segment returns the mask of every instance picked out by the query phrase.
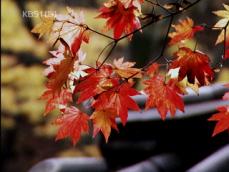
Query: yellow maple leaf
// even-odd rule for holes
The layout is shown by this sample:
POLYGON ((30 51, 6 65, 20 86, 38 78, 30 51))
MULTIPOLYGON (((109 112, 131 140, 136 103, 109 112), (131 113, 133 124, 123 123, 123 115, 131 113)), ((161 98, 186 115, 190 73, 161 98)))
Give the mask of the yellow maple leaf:
POLYGON ((108 142, 108 138, 109 138, 111 132, 111 128, 112 128, 118 131, 118 129, 115 120, 116 115, 114 111, 112 110, 103 110, 99 111, 95 111, 90 118, 93 122, 93 129, 94 127, 93 133, 93 137, 95 137, 100 130, 103 134, 105 138, 106 142, 108 142))
POLYGON ((35 33, 39 34, 39 38, 40 38, 45 34, 47 33, 48 35, 52 30, 53 25, 54 23, 54 19, 56 19, 52 16, 48 16, 50 17, 41 17, 41 22, 34 27, 31 32, 34 33, 35 33))
MULTIPOLYGON (((213 11, 214 14, 222 18, 223 19, 221 19, 213 26, 218 28, 216 28, 216 29, 225 27, 227 24, 226 31, 226 37, 229 38, 229 25, 227 25, 229 21, 229 5, 223 4, 223 5, 225 9, 226 10, 223 10, 213 11)), ((218 44, 224 41, 224 28, 220 33, 217 39, 215 44, 218 44)))

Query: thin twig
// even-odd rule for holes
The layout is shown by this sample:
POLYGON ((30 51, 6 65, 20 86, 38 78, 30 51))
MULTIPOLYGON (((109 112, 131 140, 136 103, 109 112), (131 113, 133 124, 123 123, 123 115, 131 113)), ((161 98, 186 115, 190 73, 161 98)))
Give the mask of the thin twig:
POLYGON ((87 27, 87 29, 97 34, 112 40, 116 40, 115 39, 109 36, 95 30, 91 28, 87 27))
MULTIPOLYGON (((116 40, 114 45, 110 51, 109 52, 107 56, 103 61, 99 67, 97 68, 100 69, 102 65, 107 61, 110 56, 112 52, 120 40, 124 39, 131 35, 136 33, 149 26, 152 24, 167 18, 170 18, 170 21, 168 29, 166 34, 165 41, 160 54, 158 57, 152 60, 145 66, 141 69, 145 70, 153 63, 158 60, 163 56, 165 48, 166 48, 166 44, 168 36, 168 34, 172 24, 172 22, 175 16, 181 13, 190 8, 196 4, 202 0, 196 0, 195 2, 189 5, 181 10, 174 13, 172 13, 157 20, 152 20, 148 23, 144 25, 140 28, 130 33, 123 36, 116 40)), ((140 72, 136 72, 136 73, 129 77, 128 79, 132 78, 133 77, 139 73, 140 72)), ((169 61, 166 57, 165 59, 169 64, 169 61)))
POLYGON ((159 4, 158 1, 155 3, 149 0, 144 0, 147 2, 155 6, 158 6, 159 7, 168 13, 171 14, 171 12, 165 8, 161 5, 160 6, 160 2, 159 4))
POLYGON ((106 49, 108 47, 113 43, 115 42, 113 41, 109 43, 102 49, 102 50, 97 58, 96 63, 98 62, 100 57, 106 49))
MULTIPOLYGON (((143 67, 143 70, 147 69, 148 67, 156 61, 160 59, 164 54, 165 49, 167 44, 167 41, 170 29, 171 28, 174 17, 172 14, 169 22, 168 27, 166 34, 166 35, 163 42, 163 46, 159 55, 160 56, 158 56, 150 61, 147 65, 143 67)), ((167 62, 169 62, 169 61, 168 59, 164 57, 167 62)))
POLYGON ((99 66, 98 68, 99 70, 102 66, 110 56, 115 48, 117 44, 116 40, 114 43, 114 44, 110 50, 106 57, 103 61, 99 66))

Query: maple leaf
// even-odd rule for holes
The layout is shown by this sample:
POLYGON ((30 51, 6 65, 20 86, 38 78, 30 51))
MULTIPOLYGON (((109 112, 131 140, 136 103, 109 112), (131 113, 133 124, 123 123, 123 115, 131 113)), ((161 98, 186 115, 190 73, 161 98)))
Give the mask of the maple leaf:
POLYGON ((145 108, 146 110, 152 107, 156 107, 163 121, 166 117, 167 112, 170 111, 172 117, 173 116, 175 115, 176 109, 178 109, 183 112, 184 110, 184 104, 182 98, 178 95, 183 93, 182 92, 178 86, 176 85, 177 81, 174 79, 170 79, 168 83, 166 85, 164 82, 164 77, 159 75, 157 75, 143 82, 146 86, 144 90, 144 91, 148 97, 146 101, 145 108))
POLYGON ((83 77, 79 83, 77 83, 75 88, 74 93, 78 93, 80 94, 77 102, 80 103, 96 95, 101 93, 106 90, 111 88, 118 84, 118 80, 120 79, 116 77, 112 77, 113 70, 111 65, 104 64, 99 70, 92 68, 91 68, 85 71, 89 74, 87 76, 83 77))
POLYGON ((66 82, 68 79, 70 73, 72 72, 75 60, 75 58, 67 56, 59 63, 61 64, 55 65, 53 67, 55 72, 49 74, 49 79, 46 85, 49 88, 53 90, 53 92, 60 92, 60 91, 62 87, 66 82))
POLYGON ((114 67, 114 71, 121 77, 126 78, 132 77, 132 76, 136 78, 140 78, 142 77, 141 72, 141 70, 137 68, 133 68, 133 67, 135 64, 135 62, 124 62, 124 58, 118 58, 120 59, 115 59, 113 63, 115 68, 114 67))
MULTIPOLYGON (((221 19, 213 26, 216 27, 220 27, 218 28, 214 28, 217 29, 222 28, 226 26, 228 24, 229 20, 229 6, 225 4, 222 5, 224 6, 225 10, 223 10, 213 11, 214 14, 222 18, 223 19, 221 19)), ((218 44, 224 41, 224 30, 222 30, 217 39, 215 44, 218 44)), ((227 26, 226 29, 226 38, 229 39, 229 26, 227 26)))
MULTIPOLYGON (((179 81, 178 80, 177 86, 182 90, 183 94, 188 94, 187 89, 186 91, 187 87, 188 87, 192 89, 196 94, 199 94, 199 88, 198 84, 194 83, 196 84, 192 84, 188 82, 187 75, 183 80, 179 81)), ((178 79, 179 73, 179 68, 174 68, 176 69, 170 69, 168 73, 166 74, 170 77, 168 78, 178 79)))
POLYGON ((128 109, 139 111, 140 109, 136 103, 130 96, 134 96, 139 94, 140 93, 133 88, 132 88, 129 83, 124 83, 117 87, 110 90, 106 91, 99 95, 97 99, 93 102, 92 107, 93 107, 97 110, 109 109, 113 109, 120 118, 122 122, 123 125, 125 125, 128 117, 128 109))
POLYGON ((180 47, 178 51, 174 53, 175 60, 173 61, 172 62, 169 67, 171 69, 179 68, 179 73, 178 80, 180 81, 184 79, 187 75, 188 82, 192 84, 197 84, 202 86, 203 85, 207 85, 213 78, 213 71, 210 66, 210 61, 208 56, 207 55, 200 52, 194 51, 186 47, 180 47))
POLYGON ((74 82, 76 81, 74 80, 78 80, 82 77, 84 77, 88 75, 86 72, 86 70, 90 68, 89 66, 85 65, 82 64, 82 60, 83 62, 86 56, 86 53, 85 53, 80 50, 79 50, 78 54, 79 60, 75 61, 74 65, 73 70, 69 75, 69 86, 72 91, 73 92, 75 88, 74 82))
POLYGON ((48 65, 48 66, 44 71, 44 75, 48 77, 49 77, 49 75, 53 73, 54 72, 55 72, 54 68, 52 67, 55 65, 61 64, 59 63, 65 58, 64 54, 65 48, 64 46, 59 46, 57 50, 53 51, 49 51, 50 55, 52 55, 52 58, 50 58, 44 61, 43 63, 46 65, 48 65))
POLYGON ((66 105, 70 102, 72 102, 72 94, 69 90, 65 89, 62 89, 59 95, 58 93, 53 94, 53 91, 51 89, 47 89, 42 95, 40 98, 40 99, 45 100, 47 101, 44 115, 48 114, 50 112, 56 108, 63 109, 64 109, 66 105))
POLYGON ((62 115, 54 121, 54 124, 59 125, 60 125, 60 127, 57 134, 56 139, 57 140, 63 139, 67 137, 70 137, 72 141, 73 145, 75 145, 78 141, 80 137, 82 132, 86 132, 87 133, 89 129, 88 122, 89 118, 88 115, 80 111, 80 110, 73 106, 66 108, 62 115))
POLYGON ((208 120, 211 121, 217 121, 217 123, 213 132, 212 136, 214 136, 224 131, 228 131, 229 133, 229 107, 227 106, 222 106, 217 108, 219 112, 211 116, 208 120))
POLYGON ((99 111, 94 111, 90 119, 92 119, 93 123, 93 137, 95 137, 100 130, 103 134, 105 138, 106 142, 108 142, 108 138, 109 138, 111 132, 111 128, 112 128, 118 131, 117 125, 115 121, 116 114, 111 110, 103 110, 99 111))
POLYGON ((48 34, 51 32, 54 24, 54 20, 55 20, 54 16, 48 16, 44 17, 45 16, 41 17, 41 23, 40 23, 33 28, 31 32, 34 33, 35 33, 39 34, 39 38, 40 38, 45 34, 47 33, 48 34))
POLYGON ((191 18, 187 18, 183 20, 181 20, 178 22, 180 23, 176 25, 172 25, 172 26, 175 30, 175 32, 170 33, 169 36, 171 39, 169 43, 169 45, 172 45, 182 41, 183 40, 189 39, 193 38, 193 37, 196 32, 204 30, 205 29, 201 26, 194 26, 194 23, 192 19, 191 18))
POLYGON ((146 74, 152 77, 153 76, 158 73, 159 68, 159 64, 155 63, 151 64, 148 68, 147 67, 146 74))
POLYGON ((83 42, 88 43, 89 41, 89 32, 87 32, 87 31, 83 29, 79 34, 79 35, 75 37, 71 45, 71 50, 74 57, 78 51, 79 50, 82 43, 83 42))
MULTIPOLYGON (((98 18, 102 18, 107 19, 106 26, 106 30, 114 29, 114 37, 115 39, 119 39, 121 37, 122 33, 128 34, 141 27, 140 21, 139 21, 138 17, 140 14, 138 7, 135 7, 132 2, 130 3, 124 3, 124 4, 119 0, 110 0, 106 3, 104 3, 104 6, 98 11, 100 11, 100 15, 96 17, 98 18)), ((130 34, 129 39, 131 39, 132 35, 131 36, 130 34)), ((142 1, 137 1, 140 2, 142 1)))
POLYGON ((49 79, 46 85, 48 88, 53 90, 53 94, 55 94, 55 92, 60 92, 61 89, 64 84, 68 81, 70 73, 76 69, 76 67, 74 67, 78 62, 81 55, 80 51, 79 53, 78 51, 76 56, 75 57, 72 53, 69 46, 68 45, 63 39, 60 39, 62 44, 59 46, 63 48, 60 48, 56 51, 50 53, 55 56, 54 57, 54 58, 49 59, 44 62, 46 64, 50 66, 45 70, 46 77, 47 76, 49 79))
POLYGON ((89 32, 87 31, 84 19, 84 15, 82 11, 78 14, 74 12, 74 10, 69 7, 67 7, 68 14, 66 15, 57 15, 56 17, 56 21, 54 24, 53 28, 52 37, 51 39, 57 40, 58 39, 61 37, 67 44, 69 46, 73 56, 75 56, 80 48, 80 47, 83 42, 88 43, 89 41, 89 32))

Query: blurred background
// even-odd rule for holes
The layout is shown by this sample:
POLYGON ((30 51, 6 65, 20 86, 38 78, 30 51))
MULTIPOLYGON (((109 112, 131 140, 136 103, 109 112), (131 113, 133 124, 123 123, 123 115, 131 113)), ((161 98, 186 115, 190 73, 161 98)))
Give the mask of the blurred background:
MULTIPOLYGON (((23 11, 54 11, 58 13, 66 13, 65 7, 69 6, 77 11, 83 10, 85 15, 86 23, 92 28, 101 32, 104 20, 95 18, 98 14, 98 9, 104 1, 100 0, 58 0, 54 1, 48 0, 2 0, 1 3, 1 101, 1 146, 3 166, 3 172, 26 171, 41 160, 52 157, 101 157, 102 155, 96 140, 86 134, 74 148, 69 140, 55 142, 54 140, 57 128, 51 123, 56 116, 58 112, 54 112, 46 117, 43 116, 45 103, 38 99, 46 87, 44 87, 46 79, 42 73, 45 67, 41 62, 51 56, 48 53, 52 46, 47 37, 42 38, 38 40, 37 35, 33 35, 30 31, 40 20, 40 17, 23 17, 23 11)), ((146 64, 149 59, 158 55, 166 28, 167 21, 163 21, 149 27, 142 32, 137 34, 130 43, 126 40, 122 41, 115 50, 110 59, 124 57, 129 60, 137 61, 137 67, 141 67, 146 64)), ((211 12, 223 8, 222 3, 226 3, 226 0, 202 0, 200 3, 182 15, 191 17, 198 24, 206 23, 213 26, 219 18, 211 12)), ((214 45, 216 39, 219 31, 208 31, 198 35, 198 49, 208 54, 212 62, 212 66, 218 68, 223 50, 222 45, 214 45)), ((97 35, 92 34, 90 44, 83 47, 87 54, 87 59, 85 63, 93 65, 100 52, 110 41, 97 35)), ((228 76, 229 71, 228 66, 229 66, 227 61, 221 69, 216 75, 214 83, 225 82, 229 81, 228 76)), ((195 40, 192 40, 188 43, 190 47, 195 47, 195 40)), ((176 49, 176 47, 172 47, 167 50, 168 54, 176 49)), ((150 10, 149 6, 144 5, 144 10, 150 10)), ((165 0, 160 2, 169 2, 165 0)))

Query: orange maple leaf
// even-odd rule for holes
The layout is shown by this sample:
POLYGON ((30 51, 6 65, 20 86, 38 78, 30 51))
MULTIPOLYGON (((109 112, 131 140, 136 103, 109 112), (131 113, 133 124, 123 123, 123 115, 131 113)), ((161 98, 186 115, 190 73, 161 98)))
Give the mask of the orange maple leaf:
POLYGON ((211 121, 217 121, 217 123, 214 129, 212 136, 214 136, 224 131, 228 131, 229 133, 229 107, 225 106, 222 106, 217 108, 219 112, 211 116, 208 120, 211 121))
POLYGON ((206 54, 200 53, 202 52, 193 51, 189 48, 185 47, 181 47, 178 51, 174 53, 174 57, 175 57, 174 61, 170 64, 169 68, 172 69, 179 68, 179 72, 178 79, 180 81, 184 79, 187 75, 188 82, 192 84, 205 85, 207 85, 213 78, 213 71, 210 66, 210 62, 209 58, 206 54))
POLYGON ((171 39, 169 43, 169 45, 172 45, 177 43, 183 40, 189 39, 193 38, 193 37, 196 32, 204 30, 205 29, 201 26, 194 26, 194 23, 192 19, 191 18, 187 18, 183 20, 181 20, 180 19, 179 24, 175 25, 172 25, 172 26, 175 30, 175 32, 170 33, 169 36, 171 39))
POLYGON ((59 125, 60 125, 60 127, 57 134, 56 139, 57 140, 63 139, 67 137, 70 137, 72 141, 73 145, 75 145, 78 141, 80 138, 82 132, 86 132, 87 133, 89 129, 88 122, 89 118, 88 115, 80 111, 80 110, 73 106, 66 108, 62 115, 54 121, 54 124, 59 125))
MULTIPOLYGON (((100 15, 96 17, 98 18, 102 18, 107 19, 106 26, 106 30, 114 29, 114 37, 115 39, 119 39, 121 37, 122 33, 128 34, 141 27, 140 20, 139 22, 138 16, 140 12, 139 9, 139 7, 133 6, 135 5, 131 2, 132 3, 124 3, 119 0, 110 0, 101 8, 100 9, 100 15)), ((131 40, 132 35, 130 35, 129 37, 131 40)))
POLYGON ((116 114, 111 110, 103 110, 99 111, 94 111, 90 119, 92 119, 93 123, 93 137, 95 137, 100 130, 103 134, 105 138, 106 142, 108 142, 108 138, 109 138, 111 132, 111 128, 112 128, 118 131, 118 129, 115 120, 116 114))
POLYGON ((99 97, 93 102, 92 107, 93 107, 97 110, 109 109, 113 109, 120 118, 123 124, 124 125, 125 125, 128 117, 128 109, 139 111, 140 109, 136 103, 130 96, 134 96, 139 94, 140 93, 133 88, 132 89, 129 83, 124 83, 119 86, 110 90, 106 91, 99 95, 99 97))
MULTIPOLYGON (((46 69, 45 73, 49 80, 48 81, 46 85, 49 89, 53 90, 53 94, 55 94, 55 92, 60 92, 63 85, 68 81, 69 75, 74 69, 74 64, 79 60, 78 53, 76 54, 78 55, 73 55, 73 53, 77 53, 75 52, 77 48, 77 51, 78 51, 80 47, 74 47, 72 50, 69 46, 63 39, 60 39, 61 43, 59 50, 50 53, 55 57, 50 59, 49 59, 44 62, 46 64, 50 66, 46 69)), ((77 38, 79 39, 78 41, 80 41, 81 38, 77 38)))
POLYGON ((166 117, 167 112, 170 111, 172 117, 175 115, 176 109, 179 109, 180 111, 184 111, 184 104, 182 99, 179 94, 182 94, 182 92, 178 86, 176 85, 177 81, 174 79, 170 79, 168 83, 166 85, 164 82, 164 77, 159 75, 157 75, 143 82, 146 86, 144 90, 144 91, 148 97, 146 101, 145 108, 146 110, 152 107, 156 107, 161 116, 162 119, 164 120, 166 117))
POLYGON ((133 78, 140 78, 142 77, 141 70, 137 68, 133 68, 133 67, 135 64, 135 62, 124 62, 124 58, 118 58, 120 59, 115 59, 113 63, 114 65, 114 70, 119 76, 124 78, 128 78, 133 76, 133 78))
POLYGON ((67 57, 61 61, 59 65, 55 65, 54 68, 54 70, 56 71, 49 75, 49 79, 46 86, 51 89, 54 91, 52 92, 60 92, 60 91, 62 87, 66 82, 70 73, 73 71, 73 67, 74 65, 75 59, 71 57, 67 57))

